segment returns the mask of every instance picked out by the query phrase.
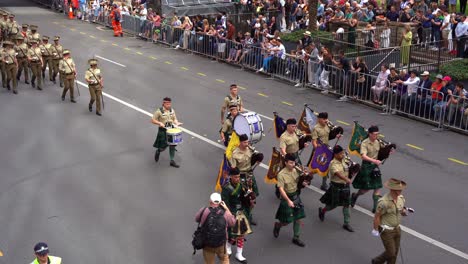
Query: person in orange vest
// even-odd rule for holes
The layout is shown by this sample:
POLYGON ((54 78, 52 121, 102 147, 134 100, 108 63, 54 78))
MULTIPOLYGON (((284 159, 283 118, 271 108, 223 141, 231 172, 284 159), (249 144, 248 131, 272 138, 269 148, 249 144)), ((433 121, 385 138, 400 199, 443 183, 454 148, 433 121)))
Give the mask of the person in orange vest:
POLYGON ((62 259, 60 257, 52 256, 49 255, 49 249, 47 244, 43 242, 39 242, 34 246, 34 250, 36 258, 34 260, 31 264, 60 264, 62 263, 62 259))
POLYGON ((120 35, 122 38, 123 36, 123 34, 121 24, 121 14, 117 4, 113 4, 113 9, 110 15, 112 19, 112 27, 114 31, 114 36, 117 37, 120 35))

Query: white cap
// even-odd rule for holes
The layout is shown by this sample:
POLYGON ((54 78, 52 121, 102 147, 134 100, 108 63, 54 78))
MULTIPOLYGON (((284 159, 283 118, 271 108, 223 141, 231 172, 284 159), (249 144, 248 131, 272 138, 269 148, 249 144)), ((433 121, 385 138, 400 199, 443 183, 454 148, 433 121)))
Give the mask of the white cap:
POLYGON ((222 199, 221 200, 221 196, 220 194, 215 192, 216 193, 212 193, 210 196, 210 201, 216 204, 219 204, 220 203, 222 199))

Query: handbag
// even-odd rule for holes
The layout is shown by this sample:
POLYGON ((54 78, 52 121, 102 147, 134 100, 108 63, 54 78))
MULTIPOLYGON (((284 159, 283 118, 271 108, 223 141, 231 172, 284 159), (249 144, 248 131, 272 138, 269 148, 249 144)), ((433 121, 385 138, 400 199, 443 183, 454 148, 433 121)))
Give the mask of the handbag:
MULTIPOLYGON (((193 250, 193 255, 195 255, 196 251, 202 249, 204 246, 203 239, 204 241, 203 236, 201 224, 201 219, 200 221, 197 228, 194 232, 192 236, 192 244, 194 251, 193 250)), ((202 212, 200 217, 201 217, 207 208, 205 207, 202 212)))
POLYGON ((360 75, 358 79, 357 80, 358 83, 363 83, 367 80, 366 79, 364 75, 360 75))

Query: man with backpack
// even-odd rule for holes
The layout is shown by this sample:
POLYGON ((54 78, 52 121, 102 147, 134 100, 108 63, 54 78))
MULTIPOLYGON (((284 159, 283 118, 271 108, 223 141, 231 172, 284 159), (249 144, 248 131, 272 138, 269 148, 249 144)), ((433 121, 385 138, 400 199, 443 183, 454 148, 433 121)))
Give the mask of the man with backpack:
POLYGON ((212 193, 210 197, 209 206, 201 208, 195 216, 195 220, 199 225, 201 232, 201 236, 203 240, 203 256, 206 264, 215 264, 215 256, 218 256, 222 264, 229 264, 229 256, 226 251, 227 232, 227 228, 235 225, 236 220, 229 209, 224 202, 223 202, 219 193, 212 193))

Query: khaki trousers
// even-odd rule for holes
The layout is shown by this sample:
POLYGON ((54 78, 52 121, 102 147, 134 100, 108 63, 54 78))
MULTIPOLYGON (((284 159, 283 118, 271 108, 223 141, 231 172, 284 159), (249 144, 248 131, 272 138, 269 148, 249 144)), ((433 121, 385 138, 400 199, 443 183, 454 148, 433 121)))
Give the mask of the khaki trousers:
MULTIPOLYGON (((53 59, 52 62, 52 80, 56 80, 56 78, 59 73, 59 64, 61 59, 53 59)), ((61 73, 59 76, 60 84, 63 84, 63 78, 61 73)))
POLYGON ((6 88, 7 86, 6 79, 7 79, 5 63, 3 62, 1 62, 0 65, 1 74, 2 80, 2 84, 3 88, 6 88))
POLYGON ((7 82, 7 84, 9 84, 11 80, 12 84, 12 88, 14 92, 15 91, 17 90, 17 78, 16 80, 17 69, 18 69, 16 64, 15 63, 11 63, 13 64, 6 65, 7 82))
POLYGON ((96 103, 96 111, 97 113, 101 113, 101 107, 102 87, 101 89, 100 85, 92 85, 94 86, 89 85, 89 90, 91 99, 90 100, 89 105, 93 105, 95 101, 96 103))
POLYGON ((226 251, 225 244, 221 246, 216 248, 207 247, 203 248, 203 255, 205 262, 205 264, 215 264, 215 258, 217 255, 222 264, 229 264, 229 257, 226 251))
POLYGON ((75 79, 74 74, 69 74, 71 75, 65 75, 64 78, 64 86, 62 94, 62 98, 64 98, 69 90, 70 90, 70 99, 73 100, 74 100, 74 83, 75 79))
MULTIPOLYGON (((393 230, 386 230, 382 232, 380 236, 385 249, 385 251, 374 259, 374 263, 381 264, 385 263, 390 264, 395 264, 397 259, 398 253, 400 247, 401 229, 398 227, 393 230)), ((380 227, 378 231, 381 231, 380 227)))
POLYGON ((32 73, 33 75, 31 79, 32 83, 36 83, 35 82, 37 78, 37 88, 42 88, 42 81, 43 83, 42 77, 41 63, 39 62, 33 62, 31 63, 31 67, 32 73))
POLYGON ((21 76, 23 69, 24 71, 25 77, 25 81, 28 82, 29 80, 29 64, 27 58, 18 58, 18 69, 17 78, 19 79, 21 76))
POLYGON ((53 71, 52 58, 51 56, 42 56, 44 65, 42 67, 42 73, 44 74, 47 67, 48 67, 49 73, 49 80, 52 81, 52 75, 53 71))

